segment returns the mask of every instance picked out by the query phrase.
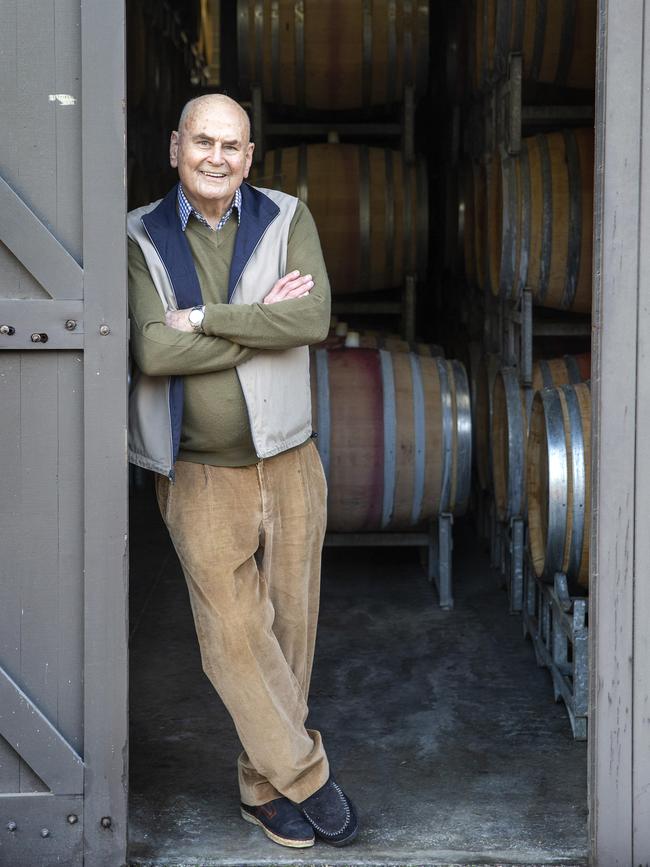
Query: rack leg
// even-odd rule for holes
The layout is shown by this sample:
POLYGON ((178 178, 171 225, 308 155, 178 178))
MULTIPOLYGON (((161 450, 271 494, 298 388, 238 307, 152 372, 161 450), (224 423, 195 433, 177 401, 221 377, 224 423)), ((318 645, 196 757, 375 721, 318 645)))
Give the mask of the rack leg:
POLYGON ((437 522, 437 568, 433 573, 433 577, 438 593, 440 607, 444 609, 453 609, 452 580, 452 553, 453 547, 452 530, 453 518, 451 514, 444 513, 439 516, 437 522))
POLYGON ((411 274, 406 276, 403 293, 402 306, 402 330, 403 338, 408 341, 415 341, 415 322, 416 300, 416 276, 411 274))
POLYGON ((513 518, 511 521, 511 547, 510 570, 509 580, 510 582, 510 613, 522 612, 523 602, 523 575, 524 553, 524 521, 520 518, 513 518))

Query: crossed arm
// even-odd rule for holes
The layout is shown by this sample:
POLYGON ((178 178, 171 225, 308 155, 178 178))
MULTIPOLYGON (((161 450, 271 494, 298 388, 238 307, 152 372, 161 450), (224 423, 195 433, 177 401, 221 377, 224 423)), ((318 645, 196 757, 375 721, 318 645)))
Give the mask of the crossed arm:
POLYGON ((170 311, 166 314, 152 282, 143 256, 138 246, 129 241, 130 314, 132 322, 131 344, 135 360, 141 370, 150 375, 189 374, 215 372, 235 367, 263 350, 280 350, 317 342, 325 337, 329 328, 330 308, 329 284, 313 219, 305 206, 300 205, 289 236, 288 265, 290 272, 273 285, 261 303, 246 305, 219 303, 207 304, 202 333, 193 333, 188 318, 188 310, 170 311))

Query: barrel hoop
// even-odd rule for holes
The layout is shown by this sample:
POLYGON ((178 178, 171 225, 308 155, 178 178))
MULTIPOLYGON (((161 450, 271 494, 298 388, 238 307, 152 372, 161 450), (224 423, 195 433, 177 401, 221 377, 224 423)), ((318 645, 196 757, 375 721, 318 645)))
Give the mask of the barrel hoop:
POLYGON ((583 382, 583 378, 574 355, 564 355, 564 361, 568 375, 569 383, 576 384, 583 382))
POLYGON ((542 2, 539 0, 536 4, 536 15, 533 54, 531 61, 531 77, 535 80, 539 80, 540 76, 546 38, 546 31, 547 5, 546 0, 542 2))
POLYGON ((382 510, 382 529, 387 528, 392 520, 394 505, 396 474, 397 444, 397 423, 396 400, 393 365, 391 353, 380 348, 379 353, 381 367, 383 398, 384 459, 383 505, 382 510))
POLYGON ((562 86, 566 85, 570 70, 574 49, 576 17, 576 0, 563 0, 563 17, 561 37, 555 79, 556 84, 562 86))
POLYGON ((520 170, 521 188, 519 193, 521 198, 521 206, 519 230, 520 241, 519 282, 518 289, 525 289, 528 285, 528 266, 530 254, 531 232, 531 185, 529 156, 527 143, 523 142, 520 158, 520 170))
POLYGON ((516 253, 516 240, 517 226, 515 217, 517 209, 517 193, 515 180, 516 176, 514 161, 507 156, 501 162, 502 194, 503 209, 502 216, 502 234, 501 271, 499 279, 499 290, 501 294, 508 298, 514 297, 516 253))
POLYGON ((456 399, 457 487, 454 514, 460 514, 466 511, 469 500, 471 488, 472 444, 472 429, 470 387, 465 367, 461 362, 455 360, 451 362, 454 374, 456 399))
POLYGON ((279 22, 280 17, 279 6, 279 0, 272 0, 271 5, 271 64, 272 86, 272 93, 273 101, 276 105, 281 103, 280 82, 280 53, 279 22))
POLYGON ((396 100, 395 90, 396 76, 396 65, 397 47, 396 43, 397 39, 396 34, 396 0, 388 0, 387 9, 387 24, 388 28, 387 41, 387 103, 392 105, 396 100))
POLYGON ((238 0, 237 29, 238 63, 238 71, 239 77, 245 91, 249 91, 251 74, 250 63, 249 36, 249 4, 248 0, 238 0))
POLYGON ((425 86, 428 74, 429 52, 429 0, 419 0, 417 8, 417 22, 416 26, 417 40, 416 63, 417 79, 414 85, 416 92, 425 86))
POLYGON ((404 239, 403 237, 404 257, 404 274, 412 274, 414 269, 412 237, 412 218, 411 203, 412 199, 411 168, 404 158, 402 164, 403 195, 404 239))
POLYGON ((548 361, 544 360, 540 360, 538 363, 544 389, 545 388, 552 388, 554 385, 553 377, 551 373, 548 361))
POLYGON ((373 44, 372 21, 372 0, 363 0, 363 22, 362 65, 362 105, 365 107, 370 105, 371 101, 372 77, 372 50, 373 44))
POLYGON ((296 104, 298 108, 304 109, 305 105, 305 50, 304 27, 304 0, 295 0, 294 5, 295 52, 295 78, 296 104))
POLYGON ((547 440, 546 444, 548 459, 548 500, 547 537, 544 578, 551 579, 554 574, 562 569, 567 507, 567 459, 563 420, 560 402, 556 389, 545 389, 540 392, 543 404, 547 440))
POLYGON ((501 372, 506 402, 508 441, 508 462, 506 504, 508 518, 523 517, 524 509, 524 486, 525 468, 523 462, 523 446, 525 442, 525 433, 521 405, 521 391, 517 371, 513 368, 503 368, 501 372))
POLYGON ((318 422, 319 428, 316 442, 323 466, 326 478, 329 484, 330 468, 331 427, 328 350, 319 348, 316 353, 317 403, 318 422))
POLYGON ((273 186, 275 189, 282 190, 283 180, 282 166, 283 160, 283 152, 281 148, 277 148, 274 152, 273 157, 273 186))
POLYGON ((308 152, 306 144, 300 144, 298 150, 298 161, 297 184, 297 196, 304 204, 308 204, 308 152))
POLYGON ((428 183, 426 165, 424 158, 418 158, 416 162, 416 238, 417 272, 420 277, 426 276, 428 261, 428 216, 429 212, 428 195, 428 183))
POLYGON ((404 85, 414 86, 413 39, 413 27, 412 10, 413 12, 412 0, 403 0, 403 28, 402 32, 403 38, 403 55, 404 85))
POLYGON ((584 440, 580 407, 574 388, 570 386, 563 386, 562 389, 567 405, 571 447, 570 458, 572 477, 573 508, 572 513, 572 528, 567 576, 571 579, 578 577, 582 557, 584 532, 585 528, 586 482, 585 453, 584 440))
POLYGON ((360 255, 360 282, 362 287, 368 287, 370 283, 370 183, 369 148, 365 145, 361 145, 358 152, 359 168, 359 219, 360 255))
POLYGON ((254 11, 255 49, 255 82, 263 87, 263 21, 264 15, 263 4, 263 0, 255 0, 254 11))
POLYGON ((440 505, 440 512, 447 512, 450 506, 451 478, 452 452, 452 414, 451 399, 446 360, 441 358, 436 358, 436 365, 438 370, 440 390, 440 397, 442 424, 442 447, 441 451, 442 463, 440 505))
POLYGON ((571 129, 563 132, 568 175, 569 205, 569 225, 566 276, 563 299, 563 308, 570 309, 573 305, 576 293, 579 275, 582 238, 582 186, 581 181, 580 158, 575 134, 571 129))
POLYGON ((414 475, 413 484, 413 497, 411 515, 411 525, 415 525, 419 522, 422 512, 422 507, 424 492, 426 457, 426 431, 425 408, 423 382, 419 356, 410 351, 409 356, 411 370, 413 402, 414 440, 413 471, 414 475))
POLYGON ((387 148, 384 152, 385 172, 385 262, 386 274, 388 275, 389 285, 393 285, 394 273, 395 223, 395 198, 394 181, 393 158, 393 151, 387 148))
POLYGON ((540 260, 539 289, 537 300, 543 302, 547 296, 550 275, 553 235, 553 209, 552 186, 552 171, 548 138, 544 135, 538 135, 536 139, 539 145, 540 163, 542 178, 542 246, 540 260))

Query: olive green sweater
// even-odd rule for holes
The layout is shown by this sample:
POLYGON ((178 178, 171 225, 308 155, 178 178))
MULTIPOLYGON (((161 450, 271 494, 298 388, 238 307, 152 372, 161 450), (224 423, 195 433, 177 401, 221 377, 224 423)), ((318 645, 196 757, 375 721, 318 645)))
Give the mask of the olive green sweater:
MULTIPOLYGON (((137 244, 129 239, 129 302, 132 353, 138 367, 148 375, 184 375, 184 412, 179 459, 221 466, 240 466, 255 463, 257 458, 253 444, 245 401, 235 367, 260 352, 270 352, 318 342, 327 335, 330 316, 330 290, 317 232, 312 216, 304 203, 299 203, 289 231, 287 271, 298 270, 303 274, 312 274, 315 284, 309 296, 268 305, 260 303, 249 305, 227 303, 228 278, 238 224, 234 214, 220 231, 213 231, 191 216, 186 231, 206 308, 202 334, 181 332, 166 326, 163 306, 149 274, 143 254, 137 244)), ((270 279, 262 294, 271 290, 274 280, 270 279)))

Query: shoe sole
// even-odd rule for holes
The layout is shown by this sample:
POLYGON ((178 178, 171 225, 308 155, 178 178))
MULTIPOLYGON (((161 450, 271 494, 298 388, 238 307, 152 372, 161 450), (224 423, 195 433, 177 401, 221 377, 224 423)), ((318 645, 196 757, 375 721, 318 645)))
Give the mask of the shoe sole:
POLYGON ((276 834, 263 824, 259 819, 240 808, 240 812, 243 819, 248 822, 261 828, 267 837, 277 844, 287 847, 294 848, 307 848, 314 845, 316 839, 304 840, 294 840, 282 837, 276 834))
POLYGON ((335 847, 342 847, 347 845, 353 842, 358 835, 359 830, 358 826, 350 835, 338 841, 333 841, 319 834, 317 838, 335 847))

